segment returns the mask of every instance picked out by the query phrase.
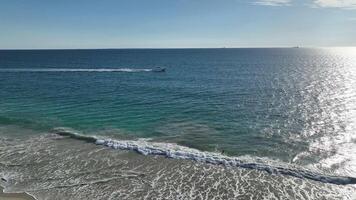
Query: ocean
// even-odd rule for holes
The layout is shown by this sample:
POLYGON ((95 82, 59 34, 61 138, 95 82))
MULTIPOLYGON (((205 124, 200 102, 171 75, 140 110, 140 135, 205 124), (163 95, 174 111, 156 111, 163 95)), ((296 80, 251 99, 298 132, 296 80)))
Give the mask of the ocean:
POLYGON ((356 199, 356 48, 223 48, 219 49, 115 49, 81 50, 0 50, 0 175, 5 192, 26 192, 40 199, 356 199), (155 72, 159 68, 166 68, 165 72, 155 72))

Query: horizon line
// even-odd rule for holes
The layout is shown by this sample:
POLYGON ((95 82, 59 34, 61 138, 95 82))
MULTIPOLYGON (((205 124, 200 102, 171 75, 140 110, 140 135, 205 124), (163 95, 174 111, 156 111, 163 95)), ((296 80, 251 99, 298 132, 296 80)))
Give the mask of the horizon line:
POLYGON ((115 48, 117 47, 111 48, 102 47, 98 48, 0 48, 0 51, 13 50, 146 50, 173 49, 264 49, 281 48, 279 49, 288 48, 339 48, 355 48, 356 46, 274 46, 276 47, 270 46, 271 47, 265 46, 267 47, 130 47, 132 48, 128 47, 119 48, 121 47, 115 48))

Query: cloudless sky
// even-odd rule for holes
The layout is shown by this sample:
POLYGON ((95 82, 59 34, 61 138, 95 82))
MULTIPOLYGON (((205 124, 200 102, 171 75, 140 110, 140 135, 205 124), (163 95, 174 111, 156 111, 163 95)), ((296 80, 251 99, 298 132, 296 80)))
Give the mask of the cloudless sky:
POLYGON ((272 47, 295 46, 356 46, 356 1, 349 0, 350 5, 336 5, 337 0, 262 0, 258 1, 236 0, 62 0, 58 1, 42 0, 0 0, 0 49, 39 48, 166 48, 199 47, 272 47))

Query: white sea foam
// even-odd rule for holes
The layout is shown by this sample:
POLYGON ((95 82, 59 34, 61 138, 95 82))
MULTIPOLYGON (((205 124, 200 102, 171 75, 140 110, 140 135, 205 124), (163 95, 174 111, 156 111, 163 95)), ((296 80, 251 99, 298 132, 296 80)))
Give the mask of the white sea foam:
POLYGON ((0 72, 148 72, 153 71, 153 69, 149 69, 141 68, 143 69, 131 68, 96 68, 94 69, 86 68, 42 68, 2 68, 1 70, 0 68, 0 72))
POLYGON ((352 184, 356 184, 356 178, 352 177, 327 175, 310 171, 299 167, 281 163, 263 161, 263 159, 247 159, 243 157, 232 157, 213 152, 205 152, 171 143, 166 143, 150 142, 146 140, 117 140, 101 138, 98 138, 94 136, 90 136, 82 135, 66 129, 57 129, 56 132, 58 135, 72 137, 70 138, 78 139, 109 147, 115 149, 128 150, 135 151, 143 155, 157 155, 164 156, 168 158, 189 160, 218 165, 223 165, 229 167, 238 167, 265 171, 269 173, 287 175, 300 178, 305 178, 321 182, 341 185, 352 184))

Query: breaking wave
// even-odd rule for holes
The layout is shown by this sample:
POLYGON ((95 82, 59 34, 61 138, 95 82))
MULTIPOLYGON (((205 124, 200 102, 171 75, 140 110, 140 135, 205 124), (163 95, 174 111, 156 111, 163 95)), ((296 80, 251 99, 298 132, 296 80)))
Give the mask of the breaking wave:
POLYGON ((155 71, 152 69, 145 69, 127 68, 98 68, 92 69, 86 68, 88 69, 82 68, 75 68, 77 69, 69 68, 2 68, 1 70, 0 68, 0 72, 148 72, 155 71))
POLYGON ((217 165, 223 165, 229 167, 238 167, 265 171, 272 174, 278 174, 291 176, 299 178, 304 178, 320 182, 341 185, 356 184, 356 177, 326 175, 299 168, 293 166, 264 162, 258 160, 254 161, 241 157, 231 157, 212 152, 205 152, 175 144, 167 143, 150 142, 143 140, 117 140, 101 138, 98 138, 94 136, 90 136, 82 135, 67 129, 58 128, 54 130, 56 134, 61 136, 65 136, 76 139, 109 147, 114 149, 129 150, 134 151, 143 155, 157 155, 164 156, 168 158, 190 160, 217 165))

